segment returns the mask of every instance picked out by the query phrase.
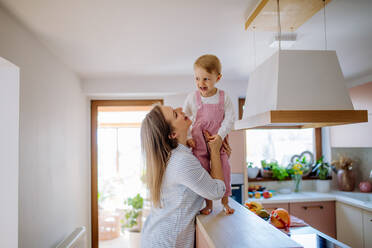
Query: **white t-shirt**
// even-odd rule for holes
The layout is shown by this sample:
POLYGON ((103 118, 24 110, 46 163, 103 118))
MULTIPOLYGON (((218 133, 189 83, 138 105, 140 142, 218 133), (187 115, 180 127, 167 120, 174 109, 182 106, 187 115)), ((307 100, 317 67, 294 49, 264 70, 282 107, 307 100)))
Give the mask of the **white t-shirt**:
MULTIPOLYGON (((221 123, 221 127, 219 128, 218 133, 223 140, 232 129, 234 124, 235 118, 234 106, 229 96, 225 92, 224 97, 224 109, 225 113, 223 122, 221 123)), ((190 119, 194 123, 198 109, 196 98, 195 91, 187 95, 183 108, 183 111, 190 119)), ((215 95, 209 97, 205 97, 201 96, 201 100, 203 104, 217 104, 219 101, 219 89, 218 89, 215 95)), ((188 138, 191 138, 191 132, 188 133, 188 138)))

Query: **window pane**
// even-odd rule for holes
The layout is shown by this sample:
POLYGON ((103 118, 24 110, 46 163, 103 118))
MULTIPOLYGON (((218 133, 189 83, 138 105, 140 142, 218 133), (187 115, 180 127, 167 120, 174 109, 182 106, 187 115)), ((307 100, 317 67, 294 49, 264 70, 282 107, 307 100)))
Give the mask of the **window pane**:
POLYGON ((287 166, 290 161, 290 159, 293 155, 302 153, 303 151, 308 150, 314 154, 314 129, 275 129, 271 130, 246 130, 246 144, 247 162, 253 162, 254 166, 261 167, 260 160, 277 160, 280 165, 287 166))

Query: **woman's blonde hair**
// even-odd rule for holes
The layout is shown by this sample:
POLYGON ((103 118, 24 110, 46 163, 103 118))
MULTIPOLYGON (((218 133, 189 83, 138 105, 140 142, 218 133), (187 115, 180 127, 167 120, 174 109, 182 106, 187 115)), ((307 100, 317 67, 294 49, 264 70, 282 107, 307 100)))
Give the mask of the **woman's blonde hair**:
POLYGON ((170 123, 167 122, 163 114, 159 105, 156 105, 146 116, 142 122, 141 129, 141 147, 146 169, 146 180, 147 186, 150 192, 150 200, 155 207, 160 207, 161 187, 166 168, 172 149, 176 148, 178 144, 177 139, 171 139, 171 133, 173 132, 173 128, 170 123))

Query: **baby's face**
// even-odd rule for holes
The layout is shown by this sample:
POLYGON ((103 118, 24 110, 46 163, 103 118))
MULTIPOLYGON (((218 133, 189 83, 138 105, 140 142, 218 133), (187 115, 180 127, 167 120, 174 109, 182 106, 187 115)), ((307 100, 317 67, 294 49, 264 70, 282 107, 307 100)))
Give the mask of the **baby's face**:
POLYGON ((194 69, 194 73, 196 85, 199 91, 203 97, 206 97, 213 96, 216 92, 215 84, 220 80, 221 76, 214 72, 210 73, 208 73, 205 69, 195 65, 194 69))

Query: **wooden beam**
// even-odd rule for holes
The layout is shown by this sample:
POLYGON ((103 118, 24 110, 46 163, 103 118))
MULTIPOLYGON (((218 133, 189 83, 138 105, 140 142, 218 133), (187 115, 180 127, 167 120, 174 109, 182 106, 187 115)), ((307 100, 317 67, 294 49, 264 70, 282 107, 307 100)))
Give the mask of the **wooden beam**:
MULTIPOLYGON (((291 32, 295 31, 308 20, 319 11, 324 8, 324 4, 328 4, 331 0, 325 0, 325 2, 322 0, 280 0, 279 4, 280 10, 281 28, 282 32, 291 32)), ((277 5, 277 0, 261 0, 257 5, 248 18, 245 24, 245 29, 254 28, 258 31, 265 31, 278 32, 277 5)))
POLYGON ((252 13, 249 17, 245 24, 245 30, 247 30, 250 25, 259 14, 269 1, 270 0, 261 0, 257 5, 255 9, 254 9, 252 13))
MULTIPOLYGON (((98 109, 99 112, 120 112, 137 111, 147 111, 151 110, 152 106, 99 106, 98 109)), ((155 101, 154 104, 156 103, 155 101)))
POLYGON ((137 123, 135 122, 131 123, 127 122, 129 123, 99 123, 99 127, 102 128, 139 128, 141 125, 141 123, 137 123))

